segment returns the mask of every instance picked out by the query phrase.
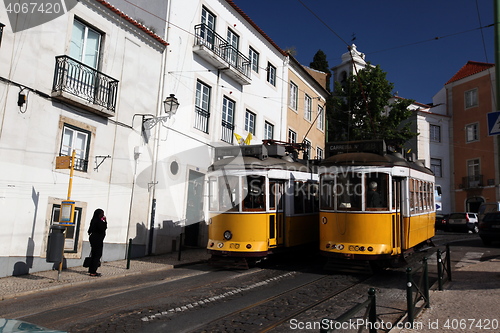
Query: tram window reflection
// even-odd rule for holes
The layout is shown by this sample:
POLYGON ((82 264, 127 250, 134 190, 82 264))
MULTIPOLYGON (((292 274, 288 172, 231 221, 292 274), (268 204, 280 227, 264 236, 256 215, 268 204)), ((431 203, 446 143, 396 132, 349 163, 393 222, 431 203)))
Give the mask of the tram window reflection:
POLYGON ((266 187, 265 184, 265 177, 261 176, 247 176, 246 181, 246 185, 248 189, 247 194, 243 202, 243 211, 252 211, 265 210, 266 187))
POLYGON ((209 207, 210 211, 217 211, 219 208, 218 201, 218 193, 217 178, 213 177, 209 177, 209 207))
POLYGON ((341 211, 346 210, 352 211, 353 210, 361 210, 362 194, 363 193, 362 186, 362 175, 357 173, 351 173, 347 174, 339 174, 337 180, 336 186, 337 204, 337 210, 341 211))
POLYGON ((321 196, 320 194, 321 203, 320 201, 321 209, 327 210, 334 209, 334 203, 333 198, 335 197, 334 188, 334 179, 328 176, 326 176, 321 179, 321 196))
POLYGON ((367 210, 388 210, 388 174, 380 174, 373 175, 367 174, 365 179, 366 207, 367 210))
POLYGON ((221 176, 219 179, 220 208, 221 211, 239 211, 239 206, 240 198, 238 176, 221 176))

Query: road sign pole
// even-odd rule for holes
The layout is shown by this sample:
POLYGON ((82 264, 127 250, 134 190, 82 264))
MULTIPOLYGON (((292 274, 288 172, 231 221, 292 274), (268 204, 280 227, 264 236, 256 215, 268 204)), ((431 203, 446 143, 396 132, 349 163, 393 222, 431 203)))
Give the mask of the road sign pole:
POLYGON ((70 200, 71 196, 72 187, 74 171, 75 159, 76 155, 76 151, 74 150, 73 150, 71 158, 70 173, 69 183, 68 187, 67 200, 70 200))

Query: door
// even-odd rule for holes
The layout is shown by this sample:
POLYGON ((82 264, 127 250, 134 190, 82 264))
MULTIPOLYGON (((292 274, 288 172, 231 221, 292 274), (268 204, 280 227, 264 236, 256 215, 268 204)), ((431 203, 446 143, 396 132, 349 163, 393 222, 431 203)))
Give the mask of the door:
POLYGON ((275 247, 279 246, 283 244, 284 237, 285 215, 285 181, 281 180, 270 180, 269 185, 269 201, 270 199, 269 206, 269 247, 275 247))
POLYGON ((204 220, 203 211, 203 200, 204 178, 204 174, 189 169, 188 192, 186 210, 186 217, 185 238, 184 245, 189 246, 198 246, 198 241, 200 222, 204 220))

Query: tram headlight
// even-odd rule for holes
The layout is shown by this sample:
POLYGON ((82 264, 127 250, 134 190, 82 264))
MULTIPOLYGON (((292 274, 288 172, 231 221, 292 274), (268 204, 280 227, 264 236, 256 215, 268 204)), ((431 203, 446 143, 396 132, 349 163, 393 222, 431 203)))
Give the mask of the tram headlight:
POLYGON ((224 239, 229 240, 232 238, 232 233, 230 232, 232 231, 226 230, 223 235, 224 239))

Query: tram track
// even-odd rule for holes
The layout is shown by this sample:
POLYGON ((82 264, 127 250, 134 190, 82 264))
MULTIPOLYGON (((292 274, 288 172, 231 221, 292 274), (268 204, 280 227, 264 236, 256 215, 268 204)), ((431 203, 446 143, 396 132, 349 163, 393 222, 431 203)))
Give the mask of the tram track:
POLYGON ((261 333, 268 332, 290 320, 297 317, 302 314, 346 292, 370 278, 372 276, 363 276, 350 283, 340 283, 332 290, 325 293, 326 288, 331 287, 332 282, 336 280, 336 276, 326 275, 309 282, 300 285, 278 294, 261 300, 242 309, 239 309, 209 322, 203 323, 196 328, 186 332, 193 333, 202 333, 224 331, 230 326, 233 330, 259 332, 261 333))
POLYGON ((211 287, 215 284, 229 281, 234 278, 261 273, 264 270, 255 270, 253 271, 247 271, 235 276, 227 276, 204 283, 198 284, 181 289, 168 290, 163 292, 153 291, 149 297, 134 297, 133 294, 140 294, 173 281, 166 280, 149 283, 146 285, 138 287, 128 288, 101 296, 57 307, 47 310, 38 311, 25 315, 16 316, 16 319, 31 322, 35 322, 42 326, 66 329, 74 323, 82 323, 105 317, 112 314, 129 309, 136 309, 169 297, 176 297, 180 294, 182 294, 211 287), (116 302, 116 299, 124 296, 127 298, 127 302, 116 302), (64 312, 64 316, 56 315, 64 312))

